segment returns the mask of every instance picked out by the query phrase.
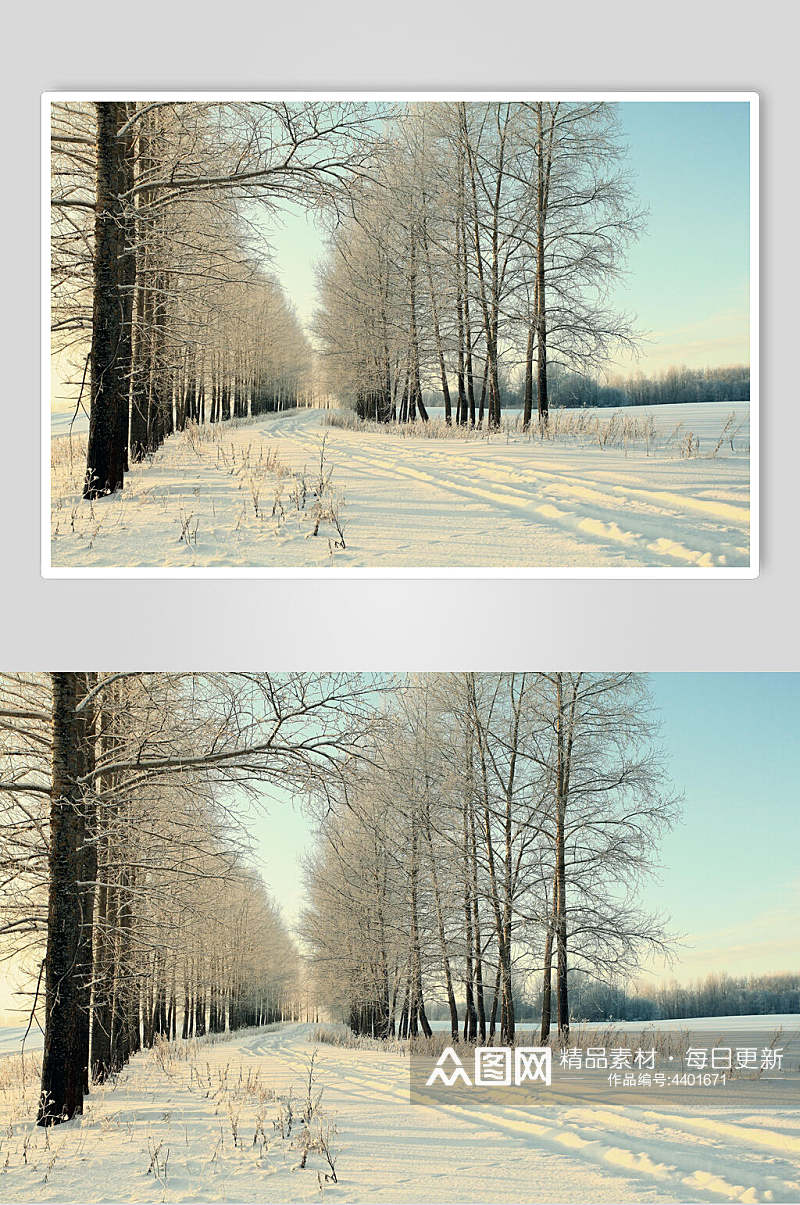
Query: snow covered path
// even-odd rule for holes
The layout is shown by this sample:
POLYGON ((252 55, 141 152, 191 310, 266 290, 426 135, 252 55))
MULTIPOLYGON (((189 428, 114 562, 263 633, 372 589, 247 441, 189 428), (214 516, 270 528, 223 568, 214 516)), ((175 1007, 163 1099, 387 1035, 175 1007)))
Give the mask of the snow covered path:
MULTIPOLYGON (((314 1084, 323 1090, 322 1109, 336 1127, 333 1145, 338 1183, 323 1182, 323 1199, 353 1202, 646 1202, 795 1201, 800 1199, 800 1112, 709 1116, 696 1111, 561 1104, 534 1106, 433 1107, 409 1103, 408 1059, 401 1053, 318 1046, 314 1084)), ((270 1031, 252 1031, 212 1044, 199 1043, 192 1063, 141 1053, 121 1075, 117 1084, 93 1091, 85 1118, 45 1134, 19 1119, 7 1134, 0 1091, 0 1120, 3 1124, 0 1194, 6 1201, 302 1201, 320 1198, 320 1157, 314 1154, 305 1169, 297 1168, 297 1150, 279 1140, 271 1121, 279 1108, 266 1087, 285 1099, 291 1089, 297 1116, 305 1095, 304 1079, 312 1049, 313 1026, 293 1025, 270 1031), (250 1097, 257 1099, 268 1143, 255 1142, 250 1097), (155 1149, 169 1161, 163 1178, 147 1173, 155 1149)))
MULTIPOLYGON (((366 1192, 348 1195, 349 1200, 466 1201, 790 1201, 800 1197, 800 1114, 781 1118, 775 1129, 766 1117, 721 1118, 610 1106, 540 1107, 427 1107, 409 1104, 408 1065, 403 1055, 320 1047, 320 1076, 326 1087, 327 1104, 336 1114, 341 1135, 342 1166, 350 1159, 366 1170, 377 1161, 387 1183, 365 1183, 366 1192)), ((296 1032, 287 1031, 250 1044, 254 1051, 279 1051, 287 1079, 301 1071, 304 1060, 296 1032)))
MULTIPOLYGON (((149 464, 134 468, 122 494, 90 505, 79 501, 73 481, 65 487, 55 472, 52 559, 53 567, 233 567, 440 568, 703 568, 747 566, 749 559, 749 458, 746 453, 681 458, 676 451, 603 448, 589 442, 548 442, 501 436, 486 440, 404 438, 394 431, 378 434, 323 427, 324 412, 309 409, 221 428, 203 443, 176 434, 149 464), (346 546, 341 550, 332 526, 324 522, 317 538, 310 538, 308 515, 291 502, 299 474, 312 483, 326 432, 326 462, 333 470, 331 490, 340 500, 346 546), (274 454, 295 477, 284 476, 283 494, 262 467, 274 454)), ((747 434, 748 404, 653 408, 660 435, 665 440, 678 421, 701 438, 701 449, 712 450, 732 410, 747 434)))

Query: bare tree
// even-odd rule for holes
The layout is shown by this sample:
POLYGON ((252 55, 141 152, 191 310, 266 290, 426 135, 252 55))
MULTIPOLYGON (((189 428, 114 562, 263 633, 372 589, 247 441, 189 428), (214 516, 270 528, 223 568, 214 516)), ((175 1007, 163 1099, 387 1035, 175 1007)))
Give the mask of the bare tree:
POLYGON ((418 1004, 424 999, 444 1000, 453 1037, 462 1029, 465 1040, 515 1041, 516 1001, 524 983, 543 983, 542 1041, 549 1040, 551 967, 555 956, 560 1042, 569 1039, 569 973, 611 980, 634 971, 643 954, 669 950, 664 918, 648 914, 637 902, 637 886, 651 868, 660 835, 674 818, 677 804, 653 738, 657 735, 644 682, 633 674, 465 674, 419 675, 397 685, 380 742, 381 758, 342 781, 343 789, 322 816, 319 851, 308 866, 309 909, 303 926, 322 996, 340 1008, 354 1030, 381 1037, 394 1033, 411 1038, 428 1031, 418 1004))
MULTIPOLYGON (((177 967, 154 930, 165 904, 184 917, 198 908, 185 894, 187 883, 218 880, 241 891, 249 882, 232 833, 241 823, 219 792, 232 787, 255 798, 271 785, 324 792, 343 767, 367 745, 374 702, 373 684, 367 679, 346 675, 51 674, 52 714, 48 747, 34 758, 10 746, 11 777, 0 785, 18 812, 28 796, 50 796, 49 824, 39 854, 47 860, 45 1033, 40 1124, 51 1124, 81 1112, 91 1062, 101 1077, 130 1057, 141 1041, 175 1028, 177 967), (90 1016, 98 1045, 90 1055, 90 1016)), ((245 1023, 271 1010, 269 993, 248 975, 206 958, 192 968, 195 1031, 225 1014, 231 1024, 245 1023)), ((0 721, 37 743, 44 732, 40 683, 12 679, 10 703, 0 706, 0 721), (35 705, 19 706, 30 685, 35 705)))
MULTIPOLYGON (((73 211, 93 211, 90 382, 91 405, 85 496, 92 498, 121 488, 126 467, 131 391, 133 395, 133 449, 139 456, 143 442, 144 396, 148 399, 144 441, 151 446, 169 433, 175 383, 167 352, 176 280, 172 261, 177 247, 185 257, 185 236, 199 227, 185 216, 196 205, 241 225, 240 206, 257 203, 273 209, 277 201, 291 199, 307 205, 336 202, 343 186, 366 172, 382 108, 341 102, 277 102, 227 103, 105 101, 96 103, 93 126, 85 105, 76 112, 59 106, 54 119, 54 239, 65 252, 57 257, 58 271, 66 278, 77 268, 79 280, 59 279, 58 298, 81 306, 82 316, 56 318, 62 330, 85 326, 87 232, 81 228, 81 256, 68 253, 65 230, 73 211)), ((221 412, 227 411, 231 374, 241 391, 243 378, 229 369, 222 387, 221 412)), ((199 261, 193 267, 213 282, 213 268, 199 261)))

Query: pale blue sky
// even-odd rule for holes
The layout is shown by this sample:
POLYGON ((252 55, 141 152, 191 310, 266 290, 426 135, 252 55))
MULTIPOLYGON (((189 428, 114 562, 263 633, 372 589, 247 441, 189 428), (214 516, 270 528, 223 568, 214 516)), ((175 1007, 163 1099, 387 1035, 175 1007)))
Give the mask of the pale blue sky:
POLYGON ((642 367, 648 362, 660 368, 672 363, 719 364, 749 361, 749 104, 732 102, 628 102, 619 107, 629 151, 628 160, 641 205, 649 211, 646 233, 630 252, 625 283, 616 291, 620 306, 639 315, 639 324, 651 333, 652 342, 643 349, 642 367))
MULTIPOLYGON (((648 332, 650 341, 643 345, 639 366, 645 371, 657 371, 672 364, 713 365, 749 362, 749 104, 736 102, 624 102, 619 108, 639 205, 649 211, 648 231, 630 253, 626 278, 614 296, 619 307, 638 316, 638 326, 648 332)), ((316 305, 314 264, 324 257, 323 235, 312 219, 298 209, 286 210, 283 227, 269 234, 276 251, 276 268, 302 319, 308 324, 316 305)))
MULTIPOLYGON (((682 821, 663 841, 660 852, 661 871, 642 893, 647 906, 670 914, 673 928, 686 936, 674 969, 666 973, 661 965, 651 968, 656 977, 694 978, 716 969, 737 973, 800 970, 798 923, 800 910, 800 768, 798 764, 798 734, 800 730, 800 674, 661 674, 650 675, 652 692, 663 723, 662 740, 674 784, 686 794, 682 821)), ((304 900, 298 859, 311 843, 311 826, 301 811, 286 801, 276 804, 254 826, 261 871, 291 922, 296 918, 304 900)))
POLYGON ((648 888, 645 900, 670 912, 674 927, 686 934, 688 947, 682 951, 675 972, 678 977, 696 976, 711 968, 738 972, 800 969, 798 922, 800 915, 800 763, 798 744, 800 729, 800 674, 690 674, 652 674, 653 695, 662 713, 664 746, 669 756, 672 775, 685 792, 683 820, 662 842, 660 879, 648 888))

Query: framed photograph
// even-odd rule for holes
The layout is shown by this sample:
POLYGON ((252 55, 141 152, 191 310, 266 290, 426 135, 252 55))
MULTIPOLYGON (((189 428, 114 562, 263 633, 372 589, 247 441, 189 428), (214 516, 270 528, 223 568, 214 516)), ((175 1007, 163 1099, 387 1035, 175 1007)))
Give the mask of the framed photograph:
POLYGON ((305 1202, 317 1199, 414 1204, 771 1202, 796 1200, 800 1105, 800 978, 797 941, 800 678, 797 674, 636 673, 82 672, 0 673, 0 1121, 3 1201, 30 1205, 49 1201, 305 1202))
POLYGON ((758 572, 758 96, 748 92, 352 93, 91 93, 47 93, 43 100, 43 228, 42 570, 45 576, 755 577, 758 572))

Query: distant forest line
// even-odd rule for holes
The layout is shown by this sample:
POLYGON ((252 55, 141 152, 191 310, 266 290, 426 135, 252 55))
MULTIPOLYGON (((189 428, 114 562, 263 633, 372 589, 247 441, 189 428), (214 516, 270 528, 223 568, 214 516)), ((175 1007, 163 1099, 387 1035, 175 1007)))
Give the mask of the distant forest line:
MULTIPOLYGON (((741 402, 750 400, 750 370, 748 364, 711 368, 674 367, 650 377, 640 373, 603 382, 597 378, 569 372, 556 366, 551 367, 549 381, 550 402, 553 407, 572 408, 590 407, 607 408, 630 406, 717 402, 741 402)), ((524 381, 521 376, 518 380, 509 375, 500 381, 501 405, 503 409, 523 408, 524 403, 524 381)), ((433 391, 425 399, 428 406, 442 405, 442 395, 433 391)))
MULTIPOLYGON (((732 976, 725 974, 710 974, 703 979, 683 985, 674 982, 649 986, 641 984, 617 985, 595 981, 577 971, 569 976, 572 1021, 627 1021, 676 1020, 699 1017, 759 1015, 800 1013, 800 974, 767 974, 759 976, 732 976)), ((516 1006, 517 1021, 523 1026, 527 1022, 538 1023, 541 1016, 542 997, 540 991, 517 1001, 516 1006)), ((431 1019, 447 1019, 447 1008, 432 1003, 428 1011, 431 1019)))

